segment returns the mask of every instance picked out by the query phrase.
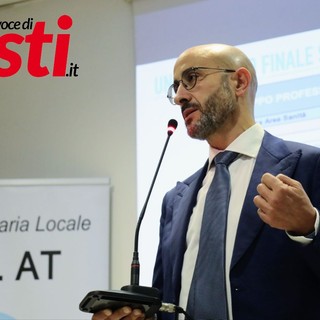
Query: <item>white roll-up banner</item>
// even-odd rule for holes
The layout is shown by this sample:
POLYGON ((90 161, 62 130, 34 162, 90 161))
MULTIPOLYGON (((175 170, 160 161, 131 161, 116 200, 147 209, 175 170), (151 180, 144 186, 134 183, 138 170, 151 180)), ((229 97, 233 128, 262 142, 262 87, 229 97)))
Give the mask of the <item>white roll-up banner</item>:
POLYGON ((0 319, 42 320, 63 319, 89 319, 90 315, 80 312, 78 308, 79 303, 88 291, 99 289, 104 290, 108 289, 109 281, 109 218, 110 194, 109 178, 101 179, 82 179, 16 180, 0 180, 0 297, 0 319))

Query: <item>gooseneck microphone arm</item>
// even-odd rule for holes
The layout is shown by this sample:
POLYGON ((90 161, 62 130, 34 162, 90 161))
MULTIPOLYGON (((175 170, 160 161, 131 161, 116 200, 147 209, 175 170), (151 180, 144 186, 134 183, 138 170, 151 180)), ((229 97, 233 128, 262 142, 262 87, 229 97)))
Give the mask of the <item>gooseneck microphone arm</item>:
POLYGON ((172 134, 173 134, 176 129, 178 124, 175 119, 171 119, 168 123, 167 134, 167 138, 159 160, 156 170, 145 201, 138 220, 135 232, 134 246, 133 257, 131 265, 131 285, 135 286, 139 285, 140 277, 140 270, 139 253, 138 249, 139 243, 139 234, 142 221, 144 217, 149 200, 151 194, 158 174, 163 158, 167 148, 168 143, 172 134))
POLYGON ((145 202, 139 217, 135 233, 135 237, 133 257, 131 268, 131 284, 122 287, 121 290, 115 290, 103 291, 97 290, 89 292, 80 303, 79 307, 81 311, 86 312, 94 313, 105 309, 109 309, 113 311, 125 306, 129 306, 133 309, 141 309, 144 313, 146 319, 153 317, 155 313, 159 312, 175 313, 177 318, 178 313, 183 313, 186 320, 192 320, 190 316, 180 307, 170 303, 161 302, 160 291, 156 288, 152 287, 140 286, 139 281, 140 266, 138 252, 138 241, 140 228, 152 190, 159 171, 160 166, 170 138, 177 127, 177 120, 171 119, 168 123, 168 135, 156 170, 145 202))

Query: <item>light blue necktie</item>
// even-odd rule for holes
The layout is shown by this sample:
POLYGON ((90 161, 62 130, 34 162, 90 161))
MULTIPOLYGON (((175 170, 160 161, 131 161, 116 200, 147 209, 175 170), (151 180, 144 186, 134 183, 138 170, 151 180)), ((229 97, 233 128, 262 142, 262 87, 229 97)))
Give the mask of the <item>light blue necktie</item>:
POLYGON ((206 196, 199 243, 199 249, 195 268, 189 293, 187 309, 188 314, 195 320, 228 320, 228 314, 225 281, 225 243, 226 225, 230 194, 230 176, 228 168, 229 164, 234 161, 238 154, 230 151, 224 151, 215 156, 214 160, 216 168, 214 177, 206 196))

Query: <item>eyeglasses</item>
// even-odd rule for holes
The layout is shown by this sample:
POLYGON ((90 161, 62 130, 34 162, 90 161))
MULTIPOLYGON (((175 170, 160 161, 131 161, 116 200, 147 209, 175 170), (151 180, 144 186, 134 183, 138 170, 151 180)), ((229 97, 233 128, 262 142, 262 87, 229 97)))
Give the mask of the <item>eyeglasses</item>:
MULTIPOLYGON (((167 97, 171 103, 171 104, 175 105, 174 99, 175 99, 177 91, 181 82, 184 87, 188 91, 192 89, 196 86, 198 78, 201 77, 197 70, 214 70, 218 72, 222 72, 231 73, 236 71, 237 70, 229 69, 218 68, 204 67, 191 67, 187 69, 182 73, 181 80, 176 81, 168 88, 167 97)), ((203 78, 209 75, 210 74, 206 74, 201 76, 203 78)))

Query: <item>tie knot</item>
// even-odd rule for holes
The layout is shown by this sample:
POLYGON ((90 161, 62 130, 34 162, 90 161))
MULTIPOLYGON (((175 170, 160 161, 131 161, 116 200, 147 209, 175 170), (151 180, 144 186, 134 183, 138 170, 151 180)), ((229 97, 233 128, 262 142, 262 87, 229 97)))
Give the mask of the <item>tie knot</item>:
POLYGON ((229 151, 225 151, 217 154, 214 159, 215 165, 220 164, 224 164, 228 167, 235 159, 238 155, 238 153, 236 152, 229 151))

